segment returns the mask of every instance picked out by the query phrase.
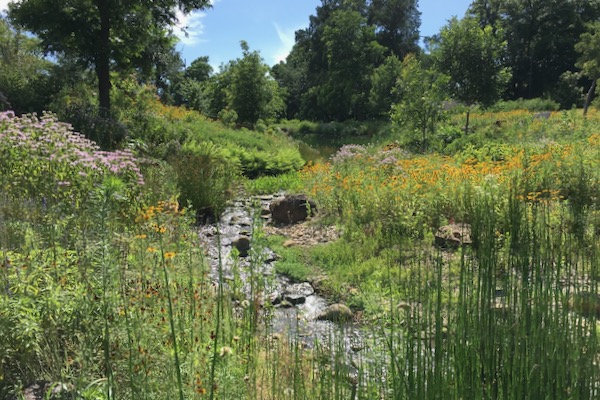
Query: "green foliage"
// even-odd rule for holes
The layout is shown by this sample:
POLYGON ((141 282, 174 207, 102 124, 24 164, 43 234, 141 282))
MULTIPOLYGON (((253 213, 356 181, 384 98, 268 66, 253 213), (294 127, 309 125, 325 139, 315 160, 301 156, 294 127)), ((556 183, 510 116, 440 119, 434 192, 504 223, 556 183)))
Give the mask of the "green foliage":
POLYGON ((382 117, 388 115, 392 105, 398 103, 401 99, 401 94, 398 90, 394 90, 402 72, 402 63, 398 57, 393 55, 387 57, 382 64, 374 70, 371 79, 371 87, 369 95, 369 105, 374 116, 382 117))
POLYGON ((587 111, 587 109, 594 94, 597 81, 600 77, 600 64, 598 60, 600 53, 600 23, 596 22, 589 25, 587 31, 580 36, 579 41, 575 45, 575 50, 580 54, 576 64, 581 70, 583 75, 593 82, 586 97, 584 108, 584 115, 587 111))
POLYGON ((5 17, 0 16, 0 97, 0 111, 14 110, 18 115, 23 113, 40 112, 46 109, 52 96, 57 89, 57 84, 52 76, 55 68, 51 62, 43 59, 37 48, 39 41, 27 36, 12 26, 5 17))
MULTIPOLYGON (((174 45, 172 40, 173 36, 166 35, 165 31, 177 22, 175 8, 185 13, 210 6, 206 0, 170 1, 150 4, 143 2, 120 2, 105 0, 96 3, 78 2, 59 5, 52 1, 28 0, 10 4, 8 16, 18 24, 39 37, 44 51, 77 59, 86 66, 92 66, 97 77, 98 89, 98 102, 101 113, 109 114, 111 80, 110 73, 115 67, 123 71, 139 68, 148 70, 149 64, 155 66, 152 70, 158 74, 177 63, 177 58, 171 50, 174 45)), ((159 81, 154 83, 161 86, 159 81)))
POLYGON ((213 72, 213 68, 209 63, 209 56, 203 56, 195 59, 185 70, 184 76, 185 78, 194 80, 198 82, 203 82, 209 79, 209 78, 213 72))
POLYGON ((394 129, 399 133, 400 144, 411 150, 424 152, 433 148, 438 124, 444 119, 443 102, 445 97, 444 88, 447 81, 446 77, 433 70, 425 70, 419 60, 412 55, 408 55, 402 63, 402 69, 394 90, 401 101, 392 105, 391 118, 394 129))
POLYGON ((421 23, 420 14, 416 0, 373 0, 369 2, 368 11, 368 22, 376 27, 376 34, 378 43, 385 47, 387 53, 394 55, 400 59, 411 53, 418 53, 420 49, 418 48, 419 36, 419 27, 421 23))
POLYGON ((532 112, 555 111, 559 110, 559 104, 551 99, 539 98, 534 99, 523 99, 500 101, 495 104, 489 109, 494 112, 506 112, 518 110, 526 110, 532 112))
POLYGON ((247 44, 242 41, 243 57, 232 64, 228 71, 231 75, 231 84, 227 91, 229 107, 235 111, 238 117, 237 121, 240 125, 251 127, 260 119, 268 119, 278 116, 282 111, 284 106, 280 96, 277 83, 267 75, 269 68, 265 65, 258 52, 250 52, 247 44))
MULTIPOLYGON (((482 28, 489 25, 501 41, 505 41, 507 45, 506 60, 512 71, 512 77, 510 85, 506 87, 506 96, 511 99, 545 97, 549 95, 555 96, 560 90, 560 78, 566 71, 576 71, 576 63, 578 56, 574 45, 580 41, 580 37, 586 30, 586 24, 596 21, 600 15, 600 4, 596 1, 582 1, 560 0, 550 2, 542 0, 534 0, 526 2, 518 2, 507 0, 477 0, 470 5, 469 14, 475 17, 482 28)), ((553 97, 557 101, 561 101, 563 106, 570 107, 569 102, 563 104, 561 99, 553 97)))
POLYGON ((178 186, 181 193, 181 200, 185 203, 189 204, 196 210, 200 211, 213 210, 219 213, 230 193, 240 173, 240 161, 229 157, 224 150, 210 142, 201 142, 189 141, 182 146, 181 150, 171 155, 169 161, 177 175, 178 186))
POLYGON ((496 102, 509 78, 509 70, 503 66, 501 62, 505 44, 495 36, 491 27, 480 28, 475 20, 466 18, 460 21, 455 18, 440 32, 441 40, 439 46, 434 53, 436 65, 441 72, 449 76, 449 90, 452 97, 470 107, 475 104, 489 106, 496 102))
POLYGON ((293 193, 298 192, 302 190, 302 184, 296 171, 292 172, 289 172, 274 176, 261 176, 254 179, 244 181, 244 185, 245 191, 249 194, 270 194, 282 192, 293 193))

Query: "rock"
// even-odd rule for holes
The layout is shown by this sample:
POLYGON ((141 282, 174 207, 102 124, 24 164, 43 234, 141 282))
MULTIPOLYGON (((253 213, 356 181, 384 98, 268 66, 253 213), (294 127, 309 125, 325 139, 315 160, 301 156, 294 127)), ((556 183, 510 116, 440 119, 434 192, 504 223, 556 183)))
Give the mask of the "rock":
POLYGON ((272 305, 276 305, 280 304, 282 300, 282 296, 280 292, 276 291, 268 295, 267 298, 268 302, 272 305))
POLYGON ((282 245, 283 245, 283 247, 287 248, 295 246, 298 244, 295 240, 291 239, 284 241, 282 245))
POLYGON ((329 306, 320 314, 317 317, 318 320, 324 320, 336 322, 344 322, 351 321, 353 316, 352 312, 349 307, 345 305, 340 303, 336 303, 329 306))
POLYGON ((316 213, 317 209, 316 204, 305 195, 302 194, 298 195, 290 195, 272 202, 269 207, 273 220, 280 223, 291 224, 305 220, 316 213))
POLYGON ((248 236, 242 235, 232 242, 232 246, 236 248, 239 252, 240 257, 245 257, 248 255, 248 251, 250 248, 250 239, 248 236))
POLYGON ((435 238, 435 244, 443 248, 451 248, 455 249, 463 245, 472 244, 471 235, 471 225, 464 223, 454 223, 440 227, 434 236, 435 238))
POLYGON ((36 381, 24 389, 22 397, 23 400, 31 400, 54 399, 71 398, 70 395, 73 390, 71 386, 64 383, 57 382, 53 383, 46 381, 36 381))
POLYGON ((313 295, 315 292, 313 287, 307 282, 302 282, 304 283, 289 285, 285 290, 284 295, 284 299, 290 303, 294 305, 302 304, 306 302, 306 297, 313 295))

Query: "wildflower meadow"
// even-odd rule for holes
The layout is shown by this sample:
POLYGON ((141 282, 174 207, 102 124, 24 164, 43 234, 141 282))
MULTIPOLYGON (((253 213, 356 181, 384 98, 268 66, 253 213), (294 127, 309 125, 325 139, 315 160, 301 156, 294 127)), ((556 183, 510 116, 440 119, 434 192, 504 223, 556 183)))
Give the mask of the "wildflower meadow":
MULTIPOLYGON (((178 197, 176 173, 184 171, 183 165, 170 169, 134 145, 117 151, 103 151, 51 114, 16 116, 9 111, 0 116, 0 398, 19 399, 35 384, 46 398, 99 399, 339 399, 466 398, 497 399, 550 398, 594 399, 600 395, 599 291, 600 177, 600 139, 596 117, 554 116, 578 131, 571 136, 560 135, 564 125, 547 123, 540 129, 531 114, 513 111, 501 141, 488 140, 486 147, 464 142, 455 153, 412 154, 386 135, 373 145, 344 145, 331 157, 306 164, 302 169, 245 181, 246 195, 284 191, 304 192, 318 203, 319 215, 305 224, 315 227, 335 227, 340 238, 308 247, 283 246, 284 238, 266 236, 258 210, 252 224, 252 243, 247 266, 253 292, 234 292, 236 283, 210 269, 206 244, 199 239, 196 211, 178 197), (353 322, 331 324, 330 339, 308 345, 303 337, 274 330, 266 318, 274 306, 261 298, 266 279, 259 272, 267 245, 279 254, 274 268, 301 282, 309 280, 330 303, 345 303, 353 310, 353 322), (436 245, 440 227, 461 226, 459 246, 436 245), (349 351, 344 341, 349 327, 359 328, 364 340, 349 351), (520 125, 525 133, 545 129, 548 135, 542 140, 532 133, 515 139, 520 125)), ((506 114, 473 114, 474 136, 487 135, 506 114)), ((226 204, 225 196, 202 192, 206 200, 226 204)), ((169 111, 174 124, 196 118, 169 111)), ((225 190, 217 185, 202 190, 225 190)))

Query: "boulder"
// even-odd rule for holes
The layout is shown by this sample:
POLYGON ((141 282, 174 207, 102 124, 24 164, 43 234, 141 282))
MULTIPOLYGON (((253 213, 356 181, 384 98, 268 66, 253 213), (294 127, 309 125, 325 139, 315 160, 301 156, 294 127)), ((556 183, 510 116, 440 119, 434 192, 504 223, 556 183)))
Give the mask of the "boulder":
POLYGON ((324 320, 336 322, 346 322, 352 320, 353 314, 349 307, 345 305, 340 303, 336 303, 329 306, 320 314, 317 317, 318 320, 324 320))
POLYGON ((312 286, 307 282, 302 282, 304 283, 295 284, 288 286, 285 290, 284 295, 284 299, 290 303, 294 305, 302 304, 306 302, 306 297, 313 295, 315 292, 312 286))
POLYGON ((244 235, 240 235, 236 240, 232 242, 232 246, 234 246, 238 251, 240 256, 242 257, 246 257, 250 248, 250 239, 249 237, 244 235))
POLYGON ((316 204, 305 195, 301 194, 297 195, 289 195, 272 202, 269 207, 273 220, 280 223, 291 224, 305 220, 316 213, 317 209, 316 204))
POLYGON ((471 225, 464 223, 454 223, 440 227, 434 236, 435 238, 435 244, 443 248, 450 248, 455 249, 463 245, 472 244, 471 235, 471 225))

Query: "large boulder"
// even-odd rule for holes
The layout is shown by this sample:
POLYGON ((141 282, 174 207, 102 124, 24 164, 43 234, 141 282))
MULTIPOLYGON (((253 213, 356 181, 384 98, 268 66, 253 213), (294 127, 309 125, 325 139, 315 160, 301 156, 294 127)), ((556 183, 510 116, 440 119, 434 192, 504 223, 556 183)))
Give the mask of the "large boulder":
POLYGON ((347 322, 352 320, 353 314, 349 307, 345 305, 340 303, 336 303, 329 306, 320 314, 317 317, 318 320, 324 320, 336 322, 347 322))
POLYGON ((472 244, 471 233, 471 225, 464 223, 454 223, 440 227, 434 236, 435 238, 435 243, 442 248, 450 248, 455 249, 463 245, 472 244))
POLYGON ((297 195, 288 195, 283 198, 275 200, 270 204, 270 209, 273 221, 286 224, 291 224, 305 220, 306 218, 315 214, 317 209, 315 202, 311 200, 305 195, 301 194, 297 195))

